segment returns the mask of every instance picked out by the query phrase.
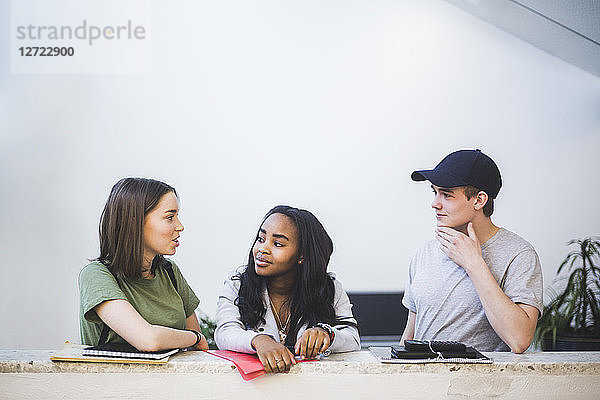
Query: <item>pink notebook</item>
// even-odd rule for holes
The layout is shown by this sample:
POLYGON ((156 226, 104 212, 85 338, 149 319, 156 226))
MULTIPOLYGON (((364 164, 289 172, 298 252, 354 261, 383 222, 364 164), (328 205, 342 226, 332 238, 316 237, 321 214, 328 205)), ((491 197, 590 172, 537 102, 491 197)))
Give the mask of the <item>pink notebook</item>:
POLYGON ((213 355, 230 361, 234 363, 241 375, 243 379, 247 381, 255 378, 261 375, 265 374, 264 368, 257 355, 253 354, 240 353, 232 351, 222 350, 206 350, 206 352, 213 355))
MULTIPOLYGON (((224 350, 206 350, 206 352, 213 355, 230 361, 234 363, 244 380, 248 381, 265 374, 264 368, 257 355, 224 350)), ((313 360, 296 360, 298 362, 315 361, 313 360)))

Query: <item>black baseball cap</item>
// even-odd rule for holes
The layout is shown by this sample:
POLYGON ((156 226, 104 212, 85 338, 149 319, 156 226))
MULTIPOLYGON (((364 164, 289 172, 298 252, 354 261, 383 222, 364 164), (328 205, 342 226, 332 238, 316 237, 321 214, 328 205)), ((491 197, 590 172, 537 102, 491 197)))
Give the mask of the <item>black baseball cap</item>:
POLYGON ((436 186, 449 188, 470 185, 484 191, 493 199, 498 195, 502 184, 500 172, 495 162, 488 156, 478 150, 458 150, 446 156, 434 169, 428 170, 420 170, 414 171, 411 175, 411 179, 415 181, 422 181, 427 180, 436 186))

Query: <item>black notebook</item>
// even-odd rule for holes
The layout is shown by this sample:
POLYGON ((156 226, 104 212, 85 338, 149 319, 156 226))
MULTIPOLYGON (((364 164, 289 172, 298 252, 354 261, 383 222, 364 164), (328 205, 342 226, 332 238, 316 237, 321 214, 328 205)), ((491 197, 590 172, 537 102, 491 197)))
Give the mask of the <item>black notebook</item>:
POLYGON ((138 350, 128 343, 107 343, 102 345, 85 348, 82 353, 85 356, 94 356, 126 358, 148 359, 155 360, 159 360, 168 357, 173 354, 177 353, 179 349, 164 350, 153 352, 143 352, 138 350))
POLYGON ((484 359, 488 358, 472 347, 466 347, 464 351, 448 351, 432 352, 428 350, 416 351, 412 351, 406 350, 404 346, 400 345, 394 345, 391 349, 392 358, 403 359, 423 359, 443 357, 444 358, 456 358, 479 359, 484 359))
POLYGON ((409 363, 416 362, 441 362, 476 363, 491 363, 490 359, 472 347, 466 345, 464 351, 445 351, 433 352, 428 350, 412 351, 407 350, 403 345, 393 345, 390 350, 391 359, 409 363))
POLYGON ((381 363, 390 364, 416 364, 439 363, 454 363, 477 364, 491 364, 493 360, 471 347, 465 346, 465 352, 444 352, 439 354, 435 352, 425 351, 407 351, 404 346, 396 345, 392 347, 368 347, 371 352, 381 363))

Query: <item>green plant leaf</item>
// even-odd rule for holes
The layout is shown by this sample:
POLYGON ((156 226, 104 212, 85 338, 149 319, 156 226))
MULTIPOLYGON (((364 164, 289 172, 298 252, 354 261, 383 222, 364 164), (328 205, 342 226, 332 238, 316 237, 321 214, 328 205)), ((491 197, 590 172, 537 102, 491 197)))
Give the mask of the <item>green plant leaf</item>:
POLYGON ((550 289, 550 300, 544 308, 542 315, 538 321, 535 337, 535 341, 538 346, 547 335, 551 335, 553 343, 558 335, 570 330, 588 332, 593 331, 600 332, 600 306, 599 302, 600 296, 600 237, 589 237, 582 239, 572 239, 566 245, 577 247, 569 252, 557 269, 557 275, 553 282, 561 282, 566 280, 566 284, 560 293, 550 289), (564 271, 569 271, 568 277, 560 274, 564 271))

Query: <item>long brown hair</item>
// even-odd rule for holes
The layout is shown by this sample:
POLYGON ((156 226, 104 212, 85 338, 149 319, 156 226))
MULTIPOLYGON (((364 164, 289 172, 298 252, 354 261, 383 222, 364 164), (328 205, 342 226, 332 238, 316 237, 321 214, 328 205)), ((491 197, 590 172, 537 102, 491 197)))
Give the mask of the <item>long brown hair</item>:
POLYGON ((101 216, 99 228, 100 248, 100 255, 96 260, 101 262, 108 267, 113 274, 120 277, 141 278, 144 245, 143 240, 143 229, 145 216, 155 207, 166 193, 172 192, 177 196, 175 189, 167 184, 153 179, 141 178, 125 178, 120 180, 113 186, 101 216))

